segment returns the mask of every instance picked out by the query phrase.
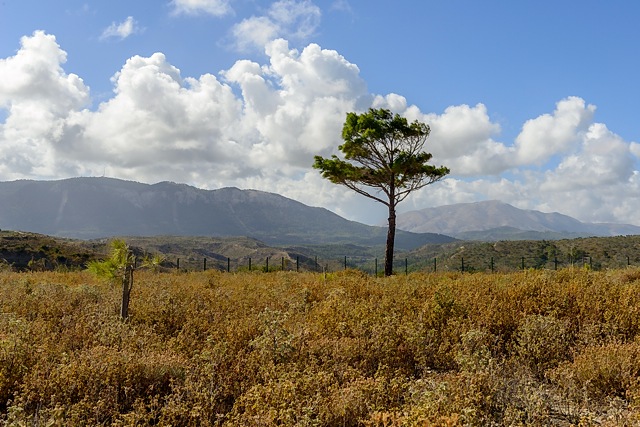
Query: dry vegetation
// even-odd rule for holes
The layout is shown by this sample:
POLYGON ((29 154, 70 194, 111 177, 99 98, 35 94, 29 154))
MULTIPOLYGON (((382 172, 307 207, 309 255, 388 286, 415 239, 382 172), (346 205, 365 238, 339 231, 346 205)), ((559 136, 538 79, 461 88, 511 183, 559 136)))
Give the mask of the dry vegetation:
POLYGON ((639 425, 640 417, 640 270, 594 272, 583 268, 556 271, 529 271, 507 274, 409 274, 380 280, 352 270, 326 275, 290 272, 229 274, 211 271, 191 274, 137 272, 127 324, 118 320, 120 290, 84 272, 0 273, 0 422, 9 425, 59 425, 290 426, 537 425, 639 425))

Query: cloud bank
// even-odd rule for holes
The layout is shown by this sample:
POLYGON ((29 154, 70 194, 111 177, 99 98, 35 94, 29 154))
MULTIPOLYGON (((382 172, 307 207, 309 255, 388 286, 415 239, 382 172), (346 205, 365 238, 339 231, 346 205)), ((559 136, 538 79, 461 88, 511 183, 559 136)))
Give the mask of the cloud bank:
MULTIPOLYGON (((432 130, 426 149, 434 155, 434 163, 450 167, 452 176, 419 192, 403 203, 403 210, 496 198, 523 208, 557 211, 588 221, 614 221, 640 224, 638 161, 640 144, 624 140, 595 119, 596 107, 577 97, 568 97, 523 124, 520 134, 511 142, 500 141, 501 126, 492 120, 485 104, 451 106, 440 113, 424 112, 398 94, 370 94, 357 66, 336 52, 311 43, 301 50, 291 49, 287 40, 277 39, 266 43, 264 64, 243 59, 217 74, 187 77, 161 53, 131 57, 112 77, 114 95, 90 110, 91 92, 80 77, 63 70, 67 55, 52 35, 39 31, 22 39, 18 53, 0 61, 0 180, 27 179, 53 179, 74 176, 105 175, 147 182, 169 180, 209 188, 232 186, 276 192, 314 206, 323 206, 349 218, 370 223, 382 223, 386 214, 383 207, 322 179, 311 167, 313 156, 337 154, 342 124, 347 112, 383 107, 429 124, 432 130)), ((174 1, 175 6, 210 7, 227 3, 194 1, 174 1)), ((268 16, 280 23, 277 7, 268 16)))

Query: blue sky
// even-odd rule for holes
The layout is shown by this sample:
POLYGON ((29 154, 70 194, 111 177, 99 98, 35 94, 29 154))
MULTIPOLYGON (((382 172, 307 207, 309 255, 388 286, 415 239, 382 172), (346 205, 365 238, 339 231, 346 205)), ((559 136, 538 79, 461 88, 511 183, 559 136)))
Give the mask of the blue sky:
POLYGON ((276 192, 314 206, 324 206, 348 218, 374 224, 386 219, 385 208, 320 179, 310 167, 314 154, 331 155, 338 144, 345 112, 381 106, 430 124, 433 132, 426 149, 434 154, 434 161, 451 167, 451 177, 408 198, 400 210, 410 210, 452 203, 499 199, 522 208, 563 212, 583 220, 640 223, 639 130, 636 102, 640 97, 640 3, 633 1, 402 1, 391 2, 286 0, 280 1, 221 0, 111 1, 107 2, 4 0, 0 2, 0 180, 65 178, 70 176, 105 175, 153 183, 167 179, 207 188, 234 186, 276 192))

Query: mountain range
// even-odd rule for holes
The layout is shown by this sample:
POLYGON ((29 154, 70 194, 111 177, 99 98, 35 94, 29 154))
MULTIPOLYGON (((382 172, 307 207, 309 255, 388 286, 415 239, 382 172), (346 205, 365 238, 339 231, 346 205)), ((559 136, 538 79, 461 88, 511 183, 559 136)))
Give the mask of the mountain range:
POLYGON ((471 203, 464 203, 406 212, 397 215, 397 228, 418 233, 423 232, 440 233, 464 240, 483 240, 487 241, 504 240, 553 240, 578 237, 599 236, 636 235, 640 234, 640 227, 634 225, 606 223, 585 223, 569 216, 558 213, 545 213, 533 210, 523 210, 502 202, 494 200, 471 203))
MULTIPOLYGON (((311 207, 276 194, 254 190, 242 190, 235 188, 205 190, 182 184, 163 182, 152 185, 110 178, 83 177, 52 181, 20 180, 0 183, 0 229, 19 230, 55 236, 88 239, 115 236, 151 236, 164 235, 187 236, 244 236, 254 238, 271 245, 338 244, 383 245, 386 240, 387 227, 375 227, 347 220, 323 208, 311 207)), ((455 240, 450 237, 432 233, 415 233, 400 230, 397 234, 396 248, 409 250, 429 243, 445 243, 455 240)))
MULTIPOLYGON (((20 180, 0 183, 0 229, 26 231, 61 237, 88 239, 117 236, 183 236, 250 237, 274 246, 344 244, 371 246, 385 245, 387 224, 375 227, 345 219, 323 208, 311 207, 274 193, 234 188, 205 190, 182 184, 162 182, 153 185, 104 177, 84 177, 52 181, 20 180)), ((640 235, 640 227, 626 224, 585 223, 563 214, 520 209, 499 201, 483 201, 430 208, 398 214, 396 247, 401 250, 411 250, 427 244, 452 242, 457 239, 486 241, 507 240, 553 240, 593 236, 640 235)))

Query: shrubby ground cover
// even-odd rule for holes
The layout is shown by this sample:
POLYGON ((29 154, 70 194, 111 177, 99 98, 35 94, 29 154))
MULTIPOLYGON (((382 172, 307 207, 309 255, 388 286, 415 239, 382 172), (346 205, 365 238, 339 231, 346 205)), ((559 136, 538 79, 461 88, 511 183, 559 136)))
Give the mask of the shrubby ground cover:
POLYGON ((280 272, 231 274, 212 271, 184 274, 137 271, 127 323, 119 320, 120 288, 103 282, 86 272, 51 272, 29 273, 0 272, 0 423, 7 425, 315 426, 516 425, 636 425, 640 423, 640 271, 635 269, 595 272, 584 269, 567 269, 556 271, 527 271, 505 274, 412 274, 378 279, 353 270, 331 274, 280 272))

